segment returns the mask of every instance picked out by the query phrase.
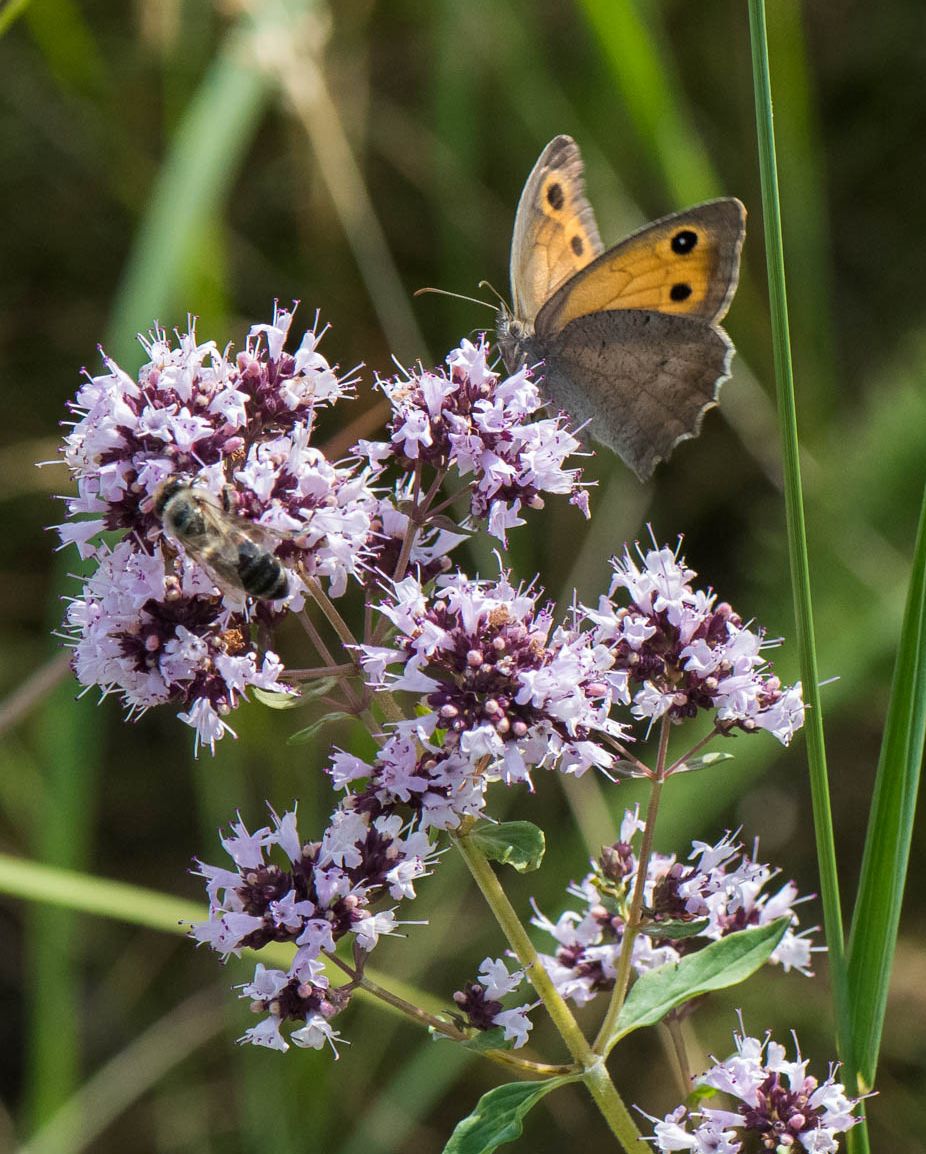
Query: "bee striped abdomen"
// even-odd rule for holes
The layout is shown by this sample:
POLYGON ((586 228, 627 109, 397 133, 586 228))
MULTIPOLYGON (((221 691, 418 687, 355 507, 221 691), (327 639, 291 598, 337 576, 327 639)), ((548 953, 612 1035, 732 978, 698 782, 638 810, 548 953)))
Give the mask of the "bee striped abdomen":
POLYGON ((269 600, 275 600, 287 596, 289 589, 288 577, 285 568, 274 554, 252 542, 248 541, 239 543, 237 568, 242 587, 252 596, 269 600))

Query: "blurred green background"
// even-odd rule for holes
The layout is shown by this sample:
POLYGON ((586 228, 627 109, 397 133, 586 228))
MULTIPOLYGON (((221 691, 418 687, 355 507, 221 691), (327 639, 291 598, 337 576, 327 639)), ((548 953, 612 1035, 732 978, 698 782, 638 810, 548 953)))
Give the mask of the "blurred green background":
MULTIPOLYGON (((55 458, 58 427, 83 367, 98 370, 98 341, 129 370, 141 360, 133 335, 156 319, 170 327, 197 313, 202 337, 241 343, 250 323, 269 319, 275 296, 333 324, 322 349, 334 361, 389 372, 390 358, 436 360, 489 315, 471 304, 410 294, 424 284, 472 294, 484 276, 506 295, 509 235, 520 187, 542 146, 559 131, 574 134, 586 155, 589 188, 606 244, 646 219, 714 195, 739 195, 751 212, 743 278, 727 324, 740 352, 720 408, 645 489, 613 459, 595 458, 592 525, 558 500, 512 537, 512 560, 520 577, 539 571, 550 594, 594 597, 606 584, 607 556, 651 522, 660 541, 685 533, 685 555, 704 580, 775 635, 793 636, 773 394, 745 5, 602 0, 540 5, 519 0, 208 4, 14 1, 0 9, 0 304, 0 371, 6 402, 0 468, 5 547, 1 555, 0 850, 200 901, 189 859, 220 860, 215 831, 239 809, 250 825, 297 797, 305 836, 320 831, 334 799, 319 772, 327 747, 286 746, 286 735, 307 722, 252 706, 234 717, 241 738, 194 762, 191 734, 168 709, 125 725, 118 702, 76 697, 51 638, 77 558, 53 554, 65 470, 32 466, 55 458)), ((901 0, 888 10, 847 3, 807 6, 776 0, 768 15, 821 676, 835 679, 823 693, 846 911, 850 912, 926 463, 926 310, 923 299, 926 111, 919 4, 901 0)), ((294 1051, 285 1056, 232 1044, 253 1020, 228 987, 249 977, 252 962, 221 967, 180 937, 17 899, 3 898, 0 1150, 31 1138, 30 1151, 437 1153, 456 1122, 499 1075, 359 1001, 338 1023, 352 1043, 340 1058, 294 1051)), ((761 735, 732 745, 737 761, 675 784, 656 840, 664 851, 736 826, 807 893, 818 887, 802 741, 786 752, 761 735)), ((873 1150, 926 1151, 926 907, 923 840, 915 843, 872 1125, 873 1150)), ((376 951, 376 967, 428 989, 444 1002, 501 944, 460 864, 448 857, 405 916, 431 921, 376 951)), ((511 879, 510 892, 525 912, 531 894, 553 916, 635 790, 544 777, 534 797, 495 797, 545 827, 550 848, 542 873, 511 879)), ((816 980, 770 973, 709 1001, 695 1019, 695 1049, 726 1053, 737 1006, 751 1031, 796 1029, 818 1072, 833 1053, 825 957, 816 980)), ((577 1088, 567 1087, 530 1116, 523 1150, 609 1149, 606 1131, 577 1088)), ((622 1044, 610 1063, 626 1099, 661 1114, 678 1101, 658 1031, 622 1044)), ((785 644, 775 666, 789 680, 796 676, 795 646, 785 644)), ((478 542, 465 563, 491 572, 489 548, 478 542)), ((556 1040, 538 1028, 538 1050, 557 1060, 556 1040)), ((330 735, 342 745, 362 739, 343 726, 330 735)), ((802 907, 805 927, 821 920, 817 903, 802 907)), ((282 642, 300 665, 298 636, 282 642)))

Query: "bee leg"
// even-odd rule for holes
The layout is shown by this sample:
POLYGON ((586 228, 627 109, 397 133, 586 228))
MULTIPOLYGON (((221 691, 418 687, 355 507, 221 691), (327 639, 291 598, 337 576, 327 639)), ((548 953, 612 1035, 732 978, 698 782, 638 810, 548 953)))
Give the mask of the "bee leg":
POLYGON ((228 483, 223 485, 221 495, 222 509, 227 514, 234 515, 237 510, 237 493, 234 486, 228 483))

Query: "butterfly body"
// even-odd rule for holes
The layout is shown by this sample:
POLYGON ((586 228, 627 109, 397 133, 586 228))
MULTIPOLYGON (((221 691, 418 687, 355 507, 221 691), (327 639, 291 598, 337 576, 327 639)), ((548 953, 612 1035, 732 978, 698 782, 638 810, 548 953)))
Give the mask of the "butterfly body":
POLYGON ((738 279, 739 257, 745 230, 745 209, 736 199, 715 200, 655 221, 604 252, 590 205, 584 196, 582 160, 576 143, 563 135, 548 144, 527 181, 518 207, 511 253, 512 310, 500 309, 497 336, 503 358, 511 372, 522 364, 541 364, 542 385, 551 402, 588 427, 592 436, 614 450, 644 481, 681 440, 697 435, 705 411, 715 403, 721 383, 728 377, 733 347, 718 322, 726 312, 738 279))

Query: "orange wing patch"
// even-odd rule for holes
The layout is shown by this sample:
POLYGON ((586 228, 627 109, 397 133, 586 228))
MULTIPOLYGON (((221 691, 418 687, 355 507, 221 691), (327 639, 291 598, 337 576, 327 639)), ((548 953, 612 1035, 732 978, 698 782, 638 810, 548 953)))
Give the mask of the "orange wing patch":
POLYGON ((583 223, 580 207, 576 202, 581 194, 571 187, 571 181, 567 174, 553 171, 547 173, 540 190, 539 206, 544 215, 554 222, 556 227, 554 238, 556 262, 572 266, 573 272, 583 268, 597 255, 601 244, 583 223))
POLYGON ((511 280, 514 311, 517 319, 531 324, 540 308, 571 278, 595 259, 603 251, 593 212, 584 192, 583 167, 578 148, 568 136, 555 137, 540 156, 523 189, 516 216, 511 255, 511 280))
POLYGON ((736 283, 743 228, 739 201, 718 201, 651 225, 609 250, 569 280, 543 310, 542 329, 556 332, 578 317, 613 309, 639 309, 718 320, 724 313, 736 283))

